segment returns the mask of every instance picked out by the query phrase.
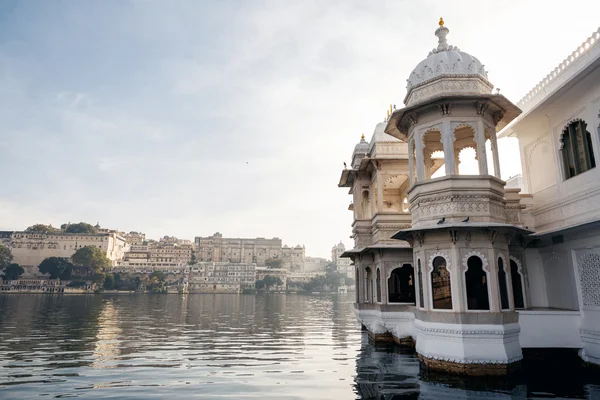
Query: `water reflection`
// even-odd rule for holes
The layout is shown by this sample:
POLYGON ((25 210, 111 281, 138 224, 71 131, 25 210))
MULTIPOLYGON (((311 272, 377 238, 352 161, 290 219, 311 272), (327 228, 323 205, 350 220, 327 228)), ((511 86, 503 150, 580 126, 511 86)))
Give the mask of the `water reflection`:
MULTIPOLYGON (((274 295, 241 296, 235 295, 16 295, 0 295, 0 399, 19 399, 43 396, 49 397, 114 398, 126 399, 175 397, 179 398, 200 397, 204 399, 238 398, 281 399, 369 399, 538 398, 557 397, 590 399, 600 395, 596 379, 558 364, 543 372, 528 374, 509 381, 482 381, 421 374, 414 354, 393 346, 374 346, 359 329, 353 311, 353 295, 328 296, 274 295)), ((533 365, 528 371, 544 371, 533 365)))

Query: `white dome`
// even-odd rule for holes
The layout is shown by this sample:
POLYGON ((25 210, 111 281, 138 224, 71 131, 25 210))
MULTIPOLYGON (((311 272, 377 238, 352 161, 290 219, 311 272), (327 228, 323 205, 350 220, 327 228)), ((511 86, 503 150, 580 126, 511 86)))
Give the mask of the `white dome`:
POLYGON ((377 124, 370 142, 370 148, 371 150, 376 143, 389 142, 401 142, 401 140, 390 135, 384 132, 388 122, 382 122, 377 124))
POLYGON ((360 163, 360 159, 361 160, 366 157, 369 151, 369 143, 365 141, 364 136, 364 134, 363 134, 360 141, 355 147, 353 153, 351 165, 352 165, 352 168, 357 168, 360 163))
POLYGON ((422 60, 413 70, 407 80, 407 94, 404 103, 409 106, 442 95, 473 94, 490 94, 494 86, 488 80, 488 76, 483 64, 475 57, 461 50, 455 46, 448 45, 446 37, 450 30, 443 25, 443 20, 440 20, 440 26, 434 33, 438 38, 438 46, 431 51, 426 59, 422 60))
POLYGON ((438 52, 431 54, 417 65, 411 73, 407 82, 407 88, 410 89, 418 85, 445 75, 478 75, 487 80, 487 74, 481 62, 475 57, 457 49, 438 52))

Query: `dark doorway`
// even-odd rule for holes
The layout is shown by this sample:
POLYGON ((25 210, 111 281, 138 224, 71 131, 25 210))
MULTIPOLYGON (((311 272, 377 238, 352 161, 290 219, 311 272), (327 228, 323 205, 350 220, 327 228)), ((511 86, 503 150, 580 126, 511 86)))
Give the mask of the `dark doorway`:
POLYGON ((402 266, 393 270, 388 281, 388 302, 393 303, 408 303, 415 304, 414 275, 414 268, 409 264, 403 264, 402 266))
POLYGON ((467 306, 469 310, 489 310, 489 300, 487 278, 485 271, 483 269, 483 264, 481 259, 476 256, 471 256, 467 261, 467 266, 468 268, 465 274, 466 280, 467 306))
POLYGON ((524 300, 521 275, 518 270, 518 265, 514 260, 510 260, 511 275, 511 279, 513 291, 513 296, 515 308, 524 308, 524 300))
POLYGON ((508 291, 507 289, 506 272, 504 268, 504 262, 502 258, 498 258, 498 276, 499 288, 501 304, 501 309, 506 310, 504 309, 509 309, 508 291))

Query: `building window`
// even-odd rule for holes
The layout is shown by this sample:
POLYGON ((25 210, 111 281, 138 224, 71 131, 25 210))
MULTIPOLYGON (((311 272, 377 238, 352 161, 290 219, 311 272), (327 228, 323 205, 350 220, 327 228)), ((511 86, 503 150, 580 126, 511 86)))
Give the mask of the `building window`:
POLYGON ((403 264, 402 266, 393 270, 388 281, 388 301, 391 303, 410 303, 415 304, 414 275, 414 270, 411 264, 403 264))
POLYGON ((587 130, 587 124, 581 120, 577 120, 570 123, 563 131, 561 137, 561 150, 565 174, 565 179, 568 179, 595 167, 595 160, 592 146, 591 135, 587 130))
POLYGON ((488 292, 487 277, 486 273, 483 269, 483 263, 480 257, 476 256, 471 256, 467 261, 467 270, 465 274, 467 298, 467 308, 470 310, 489 310, 489 297, 488 292))
POLYGON ((418 275, 419 295, 419 306, 424 309, 424 303, 423 284, 423 277, 421 265, 421 261, 422 260, 418 259, 418 275))
POLYGON ((515 308, 524 308, 524 303, 523 288, 521 276, 518 270, 518 265, 514 260, 510 260, 511 275, 511 279, 513 292, 513 296, 515 308))
POLYGON ((499 257, 498 260, 498 276, 499 288, 501 304, 501 309, 506 310, 504 309, 509 309, 508 292, 507 288, 506 273, 503 259, 499 257))
POLYGON ((377 302, 380 303, 381 301, 381 283, 380 270, 381 269, 377 268, 376 273, 376 288, 377 302))
POLYGON ((431 282, 433 306, 434 309, 452 309, 452 299, 450 273, 447 268, 447 264, 445 258, 440 256, 436 256, 433 261, 433 269, 431 273, 431 282))

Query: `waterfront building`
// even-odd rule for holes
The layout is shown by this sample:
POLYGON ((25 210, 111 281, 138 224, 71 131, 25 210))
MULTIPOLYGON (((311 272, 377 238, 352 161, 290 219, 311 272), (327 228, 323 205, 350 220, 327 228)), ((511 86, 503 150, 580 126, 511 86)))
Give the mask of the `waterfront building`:
POLYGON ((60 257, 69 258, 80 248, 90 246, 102 249, 113 266, 124 257, 125 253, 129 250, 129 245, 121 235, 115 231, 90 234, 73 234, 61 232, 53 233, 31 233, 22 231, 12 232, 10 239, 7 244, 13 255, 13 262, 17 263, 25 269, 25 276, 34 276, 38 274, 37 266, 47 257, 60 257))
POLYGON ((132 231, 128 233, 122 232, 119 234, 125 239, 128 244, 133 245, 143 244, 146 240, 146 235, 143 233, 132 231))
POLYGON ((600 178, 593 155, 600 151, 600 29, 518 103, 524 111, 493 90, 481 61, 447 42, 448 28, 441 22, 435 33, 439 43, 409 76, 404 109, 391 109, 385 122, 377 125, 370 144, 363 137, 353 152, 351 168, 343 171, 338 186, 351 188, 355 248, 343 254, 355 263, 357 317, 373 338, 414 344, 421 363, 428 369, 480 375, 506 374, 520 363, 523 348, 570 348, 578 350, 583 360, 600 365, 600 307, 598 282, 600 275, 600 178), (507 188, 501 177, 496 133, 503 130, 500 135, 518 137, 523 171, 523 188, 507 188), (459 167, 466 150, 476 153, 477 170, 466 176, 459 167))
POLYGON ((303 270, 305 261, 305 247, 298 245, 294 247, 282 246, 282 240, 278 238, 267 239, 263 238, 224 238, 222 234, 218 232, 209 237, 195 237, 196 256, 198 261, 207 262, 255 263, 259 266, 264 266, 267 260, 281 260, 281 268, 286 268, 290 270, 303 270))
POLYGON ((198 262, 190 267, 189 288, 190 292, 211 293, 239 293, 246 289, 254 289, 256 278, 256 265, 252 263, 208 262, 198 262))
POLYGON ((181 240, 174 237, 166 236, 158 241, 146 241, 139 243, 131 244, 129 250, 124 256, 122 261, 118 263, 119 270, 131 267, 136 270, 143 270, 180 271, 186 268, 191 259, 193 250, 193 246, 189 240, 181 240))
POLYGON ((341 274, 345 275, 349 278, 354 279, 354 266, 349 258, 345 257, 340 257, 345 253, 346 249, 343 243, 341 242, 332 247, 331 256, 331 262, 336 265, 336 271, 341 274))

